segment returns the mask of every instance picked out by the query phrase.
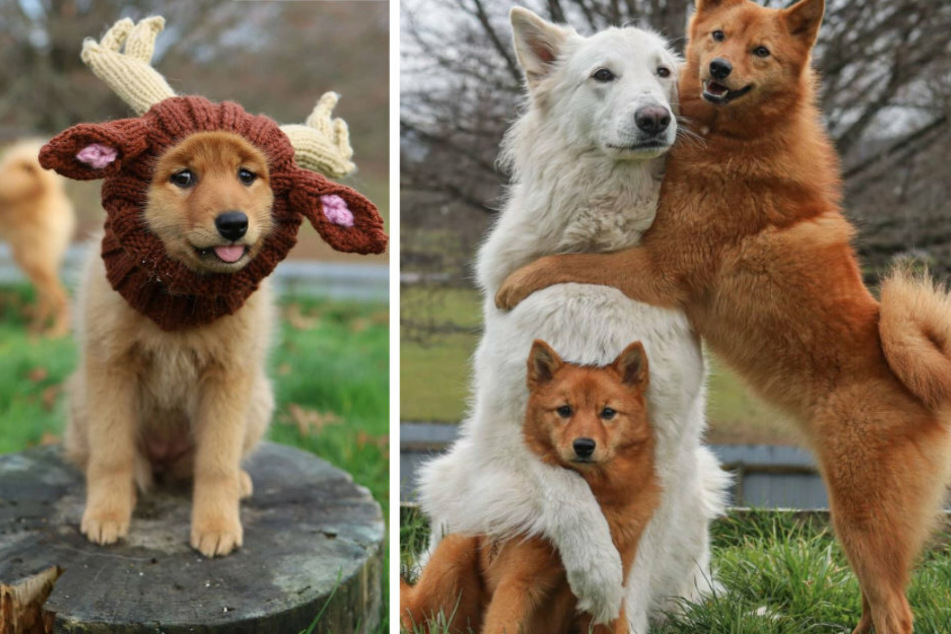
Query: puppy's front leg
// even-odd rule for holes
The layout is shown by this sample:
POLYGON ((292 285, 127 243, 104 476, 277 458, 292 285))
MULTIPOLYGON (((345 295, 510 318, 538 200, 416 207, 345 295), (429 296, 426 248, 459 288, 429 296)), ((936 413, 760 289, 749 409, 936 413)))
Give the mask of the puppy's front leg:
POLYGON ((242 546, 243 534, 239 513, 239 501, 242 493, 240 464, 245 425, 251 394, 251 373, 247 372, 226 371, 221 367, 206 372, 202 378, 197 416, 194 425, 196 449, 194 473, 194 496, 192 514, 191 545, 207 557, 229 554, 234 548, 242 546))
POLYGON ((87 434, 89 453, 86 468, 86 503, 80 528, 90 541, 101 544, 110 544, 127 535, 135 498, 133 471, 136 450, 135 444, 137 407, 135 373, 114 369, 108 360, 86 359, 85 364, 88 415, 87 434))
POLYGON ((612 540, 610 529, 598 503, 588 485, 579 474, 570 470, 546 464, 535 458, 530 463, 542 493, 542 514, 539 521, 545 533, 558 549, 566 572, 570 588, 578 599, 578 609, 591 614, 595 623, 606 624, 618 618, 621 610, 623 597, 623 573, 620 555, 612 540))

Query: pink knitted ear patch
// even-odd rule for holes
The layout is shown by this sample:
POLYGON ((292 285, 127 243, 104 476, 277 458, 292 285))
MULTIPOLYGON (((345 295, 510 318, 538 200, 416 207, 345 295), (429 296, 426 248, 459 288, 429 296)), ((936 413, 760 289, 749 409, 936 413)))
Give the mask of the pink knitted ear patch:
POLYGON ((76 159, 80 162, 91 166, 96 169, 101 169, 108 166, 116 160, 118 154, 116 149, 101 144, 95 143, 87 146, 81 150, 76 155, 76 159))
POLYGON ((320 198, 322 203, 324 215, 333 223, 341 226, 350 227, 354 227, 354 217, 345 200, 341 197, 337 195, 322 195, 320 198))

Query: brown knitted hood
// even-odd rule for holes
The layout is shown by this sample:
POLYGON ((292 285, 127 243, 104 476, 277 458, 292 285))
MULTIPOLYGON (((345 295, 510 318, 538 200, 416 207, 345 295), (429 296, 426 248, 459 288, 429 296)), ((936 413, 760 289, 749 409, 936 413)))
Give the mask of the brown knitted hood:
POLYGON ((290 141, 273 120, 263 115, 250 115, 234 102, 215 104, 200 96, 166 98, 140 117, 101 124, 79 124, 58 135, 42 148, 39 159, 43 167, 77 180, 103 179, 102 202, 107 214, 102 251, 110 284, 136 309, 167 331, 206 324, 224 315, 235 313, 295 244, 298 228, 304 215, 328 244, 338 251, 381 254, 388 244, 381 217, 373 204, 357 192, 297 166, 290 141), (266 154, 274 199, 272 211, 274 226, 257 257, 236 273, 198 273, 168 257, 161 241, 146 225, 144 211, 155 162, 161 155, 193 133, 210 131, 225 131, 239 134, 266 154))

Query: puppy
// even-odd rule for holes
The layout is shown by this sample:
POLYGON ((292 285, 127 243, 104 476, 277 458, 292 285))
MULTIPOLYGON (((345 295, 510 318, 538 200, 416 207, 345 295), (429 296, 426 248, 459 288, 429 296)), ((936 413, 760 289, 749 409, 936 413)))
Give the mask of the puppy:
POLYGON ((38 154, 43 142, 32 140, 18 143, 9 148, 0 162, 0 237, 9 244, 15 260, 37 291, 37 307, 32 317, 31 330, 54 336, 63 336, 69 331, 69 311, 67 294, 59 278, 59 271, 67 247, 74 233, 76 221, 73 207, 64 190, 62 177, 51 171, 44 170, 39 164, 38 154))
MULTIPOLYGON (((621 556, 625 577, 632 566, 641 534, 660 501, 660 487, 654 466, 654 437, 647 413, 648 364, 641 342, 630 344, 611 365, 602 368, 565 363, 544 341, 535 340, 528 361, 529 398, 522 432, 528 448, 548 464, 576 471, 587 481, 608 523, 612 539, 621 556)), ((541 537, 518 537, 496 542, 485 536, 447 535, 436 548, 415 587, 402 582, 400 596, 401 624, 408 629, 438 620, 441 613, 453 634, 481 631, 486 634, 628 633, 628 624, 622 607, 621 616, 608 625, 594 625, 591 615, 577 613, 577 600, 571 593, 563 564, 551 542, 541 537)))
MULTIPOLYGON (((80 293, 80 365, 70 384, 71 412, 65 440, 68 455, 86 471, 87 499, 80 530, 93 542, 108 545, 127 534, 138 489, 146 492, 159 472, 174 478, 194 476, 191 545, 206 556, 226 555, 243 543, 238 500, 252 492, 250 477, 240 467, 241 459, 256 445, 267 428, 275 402, 263 367, 274 322, 271 295, 266 279, 237 311, 201 326, 167 332, 132 307, 110 286, 102 259, 97 255, 89 259, 80 293)), ((239 135, 227 132, 199 132, 186 137, 157 158, 144 212, 148 228, 160 238, 167 254, 199 275, 235 273, 253 262, 272 226, 271 207, 274 199, 265 155, 239 135)))
POLYGON ((606 255, 587 254, 545 258, 511 275, 497 295, 498 304, 510 307, 536 289, 571 281, 614 286, 633 299, 684 310, 696 330, 717 354, 738 371, 763 398, 786 410, 799 425, 817 456, 828 491, 836 532, 859 580, 864 606, 855 634, 911 634, 914 619, 905 594, 914 561, 928 537, 951 478, 951 295, 925 278, 900 267, 884 282, 879 303, 866 288, 851 244, 855 231, 841 212, 839 162, 820 122, 810 57, 824 11, 824 0, 801 0, 787 9, 767 9, 746 0, 705 0, 697 3, 680 90, 682 111, 705 135, 704 144, 680 144, 671 152, 655 222, 638 247, 606 255))

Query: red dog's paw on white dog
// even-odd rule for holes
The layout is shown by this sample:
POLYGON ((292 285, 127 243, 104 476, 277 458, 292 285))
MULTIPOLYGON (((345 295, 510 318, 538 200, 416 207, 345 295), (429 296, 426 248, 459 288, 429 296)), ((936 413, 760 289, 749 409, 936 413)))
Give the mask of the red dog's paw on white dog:
MULTIPOLYGON (((547 464, 577 471, 588 483, 607 520, 615 546, 620 551, 625 576, 632 566, 640 535, 660 502, 660 488, 654 466, 654 434, 648 418, 645 393, 648 382, 648 363, 640 341, 629 345, 611 365, 602 368, 565 363, 547 343, 536 339, 528 360, 529 399, 524 422, 524 443, 547 464)), ((621 616, 608 625, 593 625, 591 615, 579 614, 560 557, 551 542, 543 538, 518 536, 502 541, 483 536, 446 535, 436 548, 414 587, 401 580, 400 593, 401 624, 409 630, 422 625, 428 633, 435 622, 448 622, 451 634, 475 632, 486 634, 552 634, 580 632, 627 634, 628 624, 622 607, 621 616)))

